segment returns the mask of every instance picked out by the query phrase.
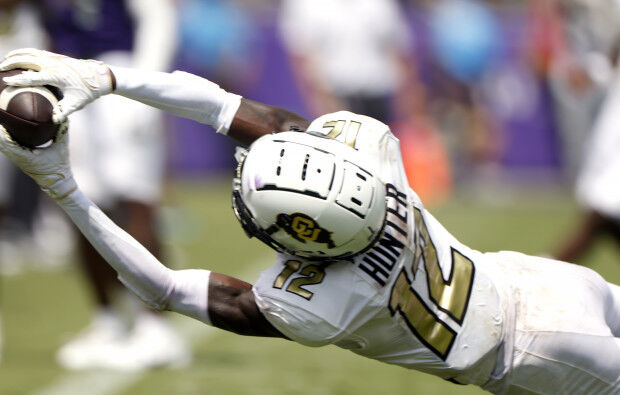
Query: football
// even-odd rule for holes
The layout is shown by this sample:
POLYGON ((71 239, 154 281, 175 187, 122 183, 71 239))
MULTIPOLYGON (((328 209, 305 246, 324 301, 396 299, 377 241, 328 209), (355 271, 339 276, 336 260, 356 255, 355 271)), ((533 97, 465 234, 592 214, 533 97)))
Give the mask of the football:
POLYGON ((58 132, 59 125, 53 123, 52 118, 53 109, 60 98, 60 93, 53 87, 18 87, 8 86, 2 79, 22 72, 24 70, 11 70, 0 72, 0 124, 4 126, 14 141, 24 147, 31 148, 39 147, 53 140, 58 132))

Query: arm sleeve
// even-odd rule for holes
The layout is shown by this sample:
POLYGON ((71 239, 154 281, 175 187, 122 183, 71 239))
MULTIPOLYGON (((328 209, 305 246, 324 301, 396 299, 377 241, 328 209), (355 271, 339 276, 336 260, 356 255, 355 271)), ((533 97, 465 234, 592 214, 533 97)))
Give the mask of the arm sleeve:
POLYGON ((58 202, 92 245, 117 272, 122 283, 153 308, 160 310, 172 310, 210 324, 208 312, 208 287, 210 270, 188 270, 174 271, 164 266, 138 242, 116 225, 93 203, 78 189, 58 202))
POLYGON ((226 134, 241 103, 241 96, 230 93, 222 89, 216 84, 208 80, 189 73, 178 71, 170 73, 142 70, 111 66, 110 68, 116 80, 116 88, 114 93, 160 109, 181 117, 190 119, 213 126, 218 133, 226 134))

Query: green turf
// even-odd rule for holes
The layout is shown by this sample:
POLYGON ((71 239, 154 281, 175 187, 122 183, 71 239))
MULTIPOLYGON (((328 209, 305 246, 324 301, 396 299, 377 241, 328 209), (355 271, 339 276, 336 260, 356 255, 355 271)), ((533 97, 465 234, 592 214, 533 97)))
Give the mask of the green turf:
MULTIPOLYGON (((190 367, 179 370, 155 370, 148 373, 120 393, 127 394, 290 394, 451 394, 482 393, 472 386, 457 386, 430 376, 364 359, 334 347, 311 349, 281 340, 245 338, 218 331, 196 340, 194 361, 190 367)), ((27 394, 43 389, 67 374, 55 365, 53 355, 56 348, 88 322, 89 295, 77 269, 68 268, 62 271, 50 273, 29 273, 4 279, 2 289, 2 307, 5 335, 5 353, 0 369, 0 394, 27 394)), ((501 205, 490 205, 465 199, 457 199, 432 211, 456 237, 475 248, 488 251, 508 249, 535 254, 549 252, 578 220, 577 211, 569 197, 561 193, 536 193, 522 195, 501 205)), ((181 183, 176 187, 175 204, 182 208, 176 212, 166 233, 172 256, 191 262, 192 267, 202 267, 239 276, 248 281, 261 269, 256 264, 268 261, 271 255, 270 251, 256 242, 247 239, 231 214, 229 196, 229 182, 181 183)), ((612 243, 605 240, 585 260, 611 281, 620 283, 619 255, 612 243)))

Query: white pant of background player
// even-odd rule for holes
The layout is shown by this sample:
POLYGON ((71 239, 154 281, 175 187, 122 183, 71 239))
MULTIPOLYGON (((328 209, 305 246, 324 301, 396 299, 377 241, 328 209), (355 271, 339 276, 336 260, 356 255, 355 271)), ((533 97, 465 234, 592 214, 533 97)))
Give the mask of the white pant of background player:
POLYGON ((504 286, 497 288, 504 291, 502 296, 508 312, 503 366, 497 366, 494 372, 496 376, 509 372, 502 380, 484 387, 494 392, 514 394, 532 393, 559 394, 620 394, 620 287, 606 282, 599 274, 587 268, 552 260, 529 256, 514 252, 486 253, 495 263, 497 271, 493 277, 504 282, 504 286))
MULTIPOLYGON (((163 113, 156 109, 120 96, 108 95, 70 116, 70 154, 75 179, 87 196, 105 209, 112 208, 117 201, 130 201, 152 206, 158 205, 161 197, 166 156, 165 151, 165 133, 163 113)), ((174 366, 188 363, 190 352, 184 340, 177 335, 162 317, 142 312, 135 317, 132 327, 128 333, 115 305, 113 309, 96 310, 91 324, 74 339, 60 348, 57 354, 58 362, 66 368, 75 370, 93 368, 105 368, 123 370, 132 370, 155 366, 174 366)), ((129 67, 133 64, 133 55, 128 52, 110 52, 97 57, 108 64, 129 67)), ((143 305, 136 299, 139 310, 143 305)))
MULTIPOLYGON (((120 96, 111 95, 102 98, 70 116, 70 154, 75 178, 81 188, 90 199, 105 208, 118 199, 130 200, 152 205, 160 201, 165 163, 164 124, 162 112, 156 109, 120 96)), ((132 63, 132 54, 127 52, 110 52, 97 57, 107 64, 130 67, 132 63)))

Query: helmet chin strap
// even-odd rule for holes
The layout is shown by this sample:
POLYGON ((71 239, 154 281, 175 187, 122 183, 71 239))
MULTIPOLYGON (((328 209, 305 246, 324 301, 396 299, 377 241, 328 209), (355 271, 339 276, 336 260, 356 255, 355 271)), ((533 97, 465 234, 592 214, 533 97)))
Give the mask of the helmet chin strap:
POLYGON ((277 224, 273 224, 268 228, 264 231, 269 235, 271 235, 279 230, 280 230, 280 228, 277 224))

